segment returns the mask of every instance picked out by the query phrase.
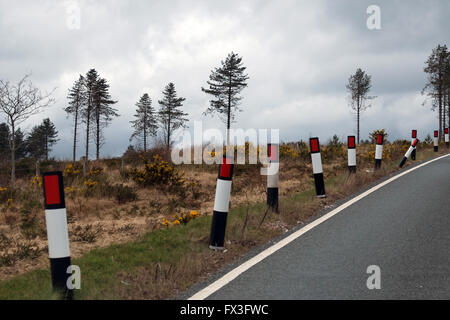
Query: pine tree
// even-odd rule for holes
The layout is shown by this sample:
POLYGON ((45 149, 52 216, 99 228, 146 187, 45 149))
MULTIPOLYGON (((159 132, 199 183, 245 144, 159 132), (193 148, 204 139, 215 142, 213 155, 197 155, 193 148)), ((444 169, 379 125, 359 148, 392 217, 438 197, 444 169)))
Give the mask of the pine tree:
POLYGON ((152 100, 146 92, 136 104, 137 108, 135 116, 137 119, 129 122, 131 122, 134 128, 134 132, 131 137, 130 140, 137 137, 142 139, 143 143, 144 151, 145 153, 147 150, 147 136, 155 136, 157 131, 157 120, 155 114, 154 108, 152 106, 152 100))
POLYGON ((47 119, 44 119, 41 125, 42 137, 44 144, 45 159, 48 160, 48 156, 50 151, 51 151, 52 146, 58 141, 57 136, 58 132, 56 128, 49 118, 45 118, 47 119))
POLYGON ((27 138, 25 144, 27 153, 32 157, 36 159, 44 159, 48 160, 48 156, 51 151, 52 146, 58 141, 57 136, 58 133, 54 125, 49 118, 45 118, 41 124, 34 127, 33 128, 27 138))
POLYGON ((85 161, 88 161, 89 157, 89 146, 91 130, 91 122, 93 115, 94 101, 96 86, 99 77, 97 71, 94 69, 90 69, 86 75, 86 98, 85 105, 82 111, 81 115, 82 121, 86 124, 85 151, 85 161))
POLYGON ((450 53, 448 50, 446 45, 439 45, 433 49, 431 54, 425 63, 424 72, 428 74, 428 81, 422 91, 422 94, 427 94, 432 100, 432 110, 438 109, 439 127, 439 137, 443 138, 443 127, 445 127, 445 109, 444 96, 446 93, 446 75, 448 71, 448 65, 450 58, 450 53))
POLYGON ((163 99, 158 101, 160 105, 160 109, 158 112, 158 119, 163 130, 166 142, 167 149, 170 149, 171 141, 171 137, 174 131, 181 127, 185 127, 188 120, 189 119, 183 118, 189 114, 183 112, 180 108, 185 100, 186 99, 182 97, 178 97, 173 83, 169 83, 165 88, 163 92, 163 99))
POLYGON ((69 106, 64 109, 68 115, 73 115, 74 119, 74 130, 73 151, 73 161, 76 162, 76 153, 78 133, 78 128, 79 124, 80 114, 86 104, 86 86, 85 79, 81 74, 78 80, 76 81, 71 89, 69 89, 69 93, 67 98, 69 99, 69 106))
POLYGON ((94 86, 93 107, 92 111, 93 119, 95 122, 95 135, 96 157, 97 161, 100 156, 100 149, 102 145, 102 129, 107 126, 112 119, 112 117, 116 117, 119 116, 115 109, 110 106, 118 102, 116 101, 112 101, 109 92, 109 85, 104 78, 99 78, 94 86))
MULTIPOLYGON (((235 111, 241 111, 239 105, 242 98, 240 95, 241 92, 247 85, 246 81, 249 79, 248 75, 244 73, 247 67, 243 67, 242 58, 233 52, 231 52, 224 61, 221 61, 221 67, 214 69, 211 73, 208 81, 209 89, 201 88, 202 91, 213 96, 213 98, 210 102, 210 107, 204 112, 207 114, 218 113, 219 117, 225 122, 227 126, 228 131, 235 118, 235 111)), ((227 136, 227 144, 229 144, 229 133, 227 136)))
POLYGON ((355 71, 355 74, 350 76, 346 87, 350 94, 350 104, 352 109, 356 112, 357 120, 357 143, 360 144, 360 119, 361 113, 371 106, 366 104, 366 100, 370 100, 375 98, 375 96, 367 96, 371 88, 371 76, 367 74, 359 68, 355 71))
POLYGON ((45 141, 43 138, 43 134, 42 125, 37 125, 33 127, 26 140, 26 144, 27 154, 31 157, 37 160, 44 159, 45 157, 45 141))

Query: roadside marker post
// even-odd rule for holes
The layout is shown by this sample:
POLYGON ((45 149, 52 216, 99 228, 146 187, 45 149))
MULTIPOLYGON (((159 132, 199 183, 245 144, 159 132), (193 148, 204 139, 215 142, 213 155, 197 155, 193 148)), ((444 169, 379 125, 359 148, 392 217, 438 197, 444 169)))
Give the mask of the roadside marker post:
POLYGON ((412 143, 411 145, 405 154, 399 165, 400 168, 402 168, 408 158, 412 153, 415 149, 416 146, 418 142, 418 141, 417 137, 412 143))
POLYGON ((435 130, 434 133, 434 152, 438 152, 439 141, 439 137, 438 139, 439 135, 438 130, 435 130))
POLYGON ((52 285, 54 290, 61 293, 63 299, 73 299, 73 289, 67 288, 67 281, 70 276, 67 269, 71 266, 70 249, 65 201, 64 192, 63 177, 61 171, 55 172, 48 172, 43 174, 43 183, 45 214, 47 232, 49 255, 51 271, 52 285))
POLYGON ((218 177, 217 181, 214 205, 209 248, 215 250, 224 250, 224 243, 226 227, 227 218, 229 207, 229 202, 231 190, 233 170, 234 165, 232 157, 223 156, 222 162, 219 166, 218 177))
POLYGON ((375 170, 377 170, 381 168, 382 159, 383 151, 383 138, 384 138, 383 134, 378 134, 377 136, 375 154, 375 170))
POLYGON ((449 128, 445 128, 444 131, 444 135, 445 143, 448 149, 450 146, 449 130, 449 128))
POLYGON ((348 140, 347 144, 348 150, 348 165, 349 173, 356 173, 356 141, 355 136, 348 136, 348 140))
MULTIPOLYGON (((267 204, 272 211, 278 212, 279 178, 279 174, 277 169, 276 173, 267 175, 267 204)), ((271 143, 267 145, 268 151, 269 165, 273 164, 279 166, 279 145, 271 143)))
MULTIPOLYGON (((412 132, 412 137, 411 142, 412 144, 417 137, 417 130, 413 129, 412 132)), ((411 160, 416 160, 416 148, 415 146, 411 154, 411 160)))
POLYGON ((321 159, 319 139, 318 137, 313 137, 315 138, 310 138, 310 150, 313 170, 313 174, 314 178, 317 197, 322 198, 326 197, 324 181, 322 163, 321 159))

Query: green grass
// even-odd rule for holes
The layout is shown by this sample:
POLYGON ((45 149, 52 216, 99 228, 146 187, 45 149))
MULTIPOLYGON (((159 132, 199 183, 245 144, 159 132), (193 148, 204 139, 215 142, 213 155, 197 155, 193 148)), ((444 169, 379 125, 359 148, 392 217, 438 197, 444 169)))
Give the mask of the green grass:
MULTIPOLYGON (((211 216, 204 216, 196 219, 184 225, 166 229, 159 229, 148 233, 138 241, 92 250, 78 259, 73 259, 72 264, 79 266, 81 271, 81 290, 75 290, 75 299, 100 299, 117 298, 111 289, 118 285, 117 275, 122 272, 131 273, 144 267, 149 267, 157 263, 177 265, 183 257, 192 253, 210 253, 208 246, 208 236, 210 231, 211 221, 211 216)), ((0 282, 0 300, 13 299, 54 299, 55 295, 52 292, 50 274, 50 270, 35 270, 19 276, 0 282)), ((229 216, 227 235, 239 232, 239 227, 247 211, 246 207, 239 207, 231 210, 229 216)), ((254 211, 262 211, 265 206, 262 202, 250 205, 249 210, 254 211)))

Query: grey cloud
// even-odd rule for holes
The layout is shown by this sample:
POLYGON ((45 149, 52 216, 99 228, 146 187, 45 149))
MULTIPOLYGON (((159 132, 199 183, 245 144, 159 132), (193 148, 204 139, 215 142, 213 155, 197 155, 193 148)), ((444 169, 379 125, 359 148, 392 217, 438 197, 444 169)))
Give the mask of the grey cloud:
MULTIPOLYGON (((0 1, 0 77, 14 81, 32 70, 34 83, 46 91, 58 86, 55 105, 26 123, 24 127, 30 127, 44 117, 50 116, 60 131, 60 140, 54 151, 56 157, 71 158, 72 122, 61 109, 66 105, 66 92, 79 75, 94 67, 110 82, 112 97, 120 101, 116 105, 121 115, 105 131, 106 143, 103 149, 103 155, 119 155, 126 149, 131 131, 129 121, 133 118, 135 103, 144 92, 149 92, 155 106, 165 85, 170 81, 174 82, 180 95, 186 97, 185 108, 192 120, 203 120, 205 127, 224 127, 217 119, 202 116, 209 99, 199 88, 205 86, 210 72, 232 50, 242 55, 250 77, 248 88, 244 90, 243 110, 234 126, 264 128, 276 126, 281 129, 281 137, 284 141, 303 139, 315 134, 326 140, 336 133, 342 137, 355 131, 354 119, 348 107, 345 84, 350 74, 358 67, 365 69, 373 78, 372 94, 378 96, 373 105, 363 116, 362 125, 364 137, 373 129, 385 127, 392 138, 407 137, 412 126, 418 127, 419 132, 431 131, 437 123, 434 114, 421 104, 425 99, 419 95, 425 81, 422 65, 436 44, 449 42, 447 19, 450 9, 450 3, 445 1, 303 1, 121 1, 76 1, 81 7, 81 30, 69 30, 66 26, 66 1, 32 1, 0 1), (371 31, 366 28, 366 7, 375 3, 381 7, 382 30, 371 31)), ((84 147, 82 142, 79 147, 80 156, 84 147)))

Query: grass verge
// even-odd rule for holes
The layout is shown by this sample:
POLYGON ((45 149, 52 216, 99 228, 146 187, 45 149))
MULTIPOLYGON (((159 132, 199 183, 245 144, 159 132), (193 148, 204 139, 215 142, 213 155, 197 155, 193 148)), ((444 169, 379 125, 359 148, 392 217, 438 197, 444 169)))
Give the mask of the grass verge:
MULTIPOLYGON (((383 164, 384 168, 374 173, 362 168, 356 175, 349 176, 346 170, 340 170, 326 180, 327 199, 316 199, 311 178, 310 189, 280 198, 280 214, 267 212, 265 203, 248 203, 230 210, 227 228, 225 252, 215 252, 208 249, 208 244, 211 221, 211 216, 200 217, 187 224, 165 229, 159 229, 148 233, 137 241, 93 250, 72 262, 81 268, 81 289, 75 291, 75 299, 164 299, 176 296, 195 283, 204 279, 212 272, 242 256, 250 249, 280 235, 296 225, 304 222, 321 209, 352 194, 373 182, 397 170, 395 162, 383 164)), ((0 300, 11 299, 54 299, 58 298, 52 293, 49 270, 37 270, 0 282, 0 300)), ((421 160, 432 157, 432 154, 422 154, 421 160)))

